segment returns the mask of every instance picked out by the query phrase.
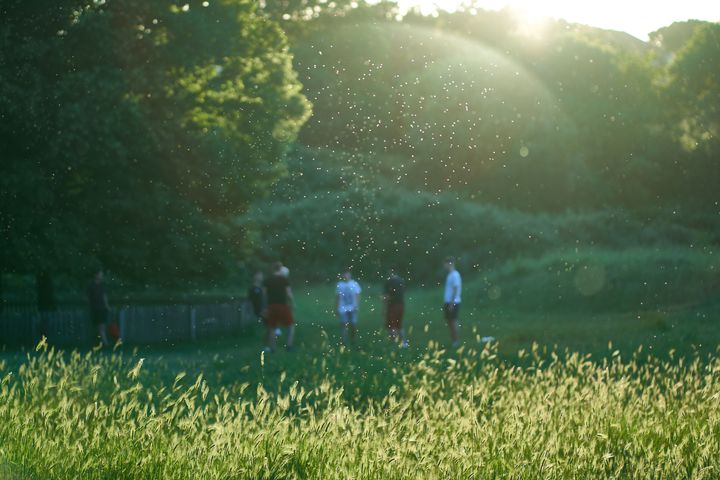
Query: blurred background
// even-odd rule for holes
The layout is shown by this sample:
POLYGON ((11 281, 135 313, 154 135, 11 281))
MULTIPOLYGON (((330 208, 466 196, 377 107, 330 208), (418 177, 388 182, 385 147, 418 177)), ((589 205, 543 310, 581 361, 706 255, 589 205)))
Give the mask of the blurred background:
POLYGON ((391 264, 397 266, 418 299, 416 316, 427 314, 442 278, 442 258, 453 254, 465 281, 464 305, 487 333, 513 335, 516 341, 557 341, 561 332, 611 331, 600 340, 642 330, 645 340, 681 328, 676 340, 689 345, 714 339, 720 281, 720 29, 718 8, 691 2, 671 7, 550 2, 542 8, 527 2, 372 2, 335 0, 97 1, 7 2, 0 4, 0 300, 5 310, 47 302, 53 310, 85 302, 85 289, 94 269, 106 269, 111 303, 244 296, 253 272, 280 258, 291 270, 292 283, 306 293, 306 317, 330 315, 334 280, 348 267, 373 296, 391 264))

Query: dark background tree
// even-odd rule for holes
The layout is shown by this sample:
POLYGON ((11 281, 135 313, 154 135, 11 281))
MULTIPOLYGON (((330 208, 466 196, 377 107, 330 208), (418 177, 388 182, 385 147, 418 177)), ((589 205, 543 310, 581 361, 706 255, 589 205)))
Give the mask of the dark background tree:
POLYGON ((125 279, 150 282, 214 281, 227 275, 242 258, 245 233, 234 220, 283 173, 285 152, 310 111, 293 70, 285 36, 274 22, 257 13, 255 1, 231 0, 212 2, 75 2, 3 2, 0 93, 3 120, 0 133, 3 146, 1 210, 4 272, 29 273, 47 270, 80 276, 90 264, 102 264, 125 279))
POLYGON ((668 82, 663 92, 666 96, 666 102, 673 107, 674 130, 679 144, 690 154, 683 157, 682 170, 688 173, 688 180, 693 186, 696 208, 706 208, 710 205, 718 205, 717 180, 720 176, 720 24, 706 24, 697 26, 685 45, 676 51, 676 56, 668 68, 668 82))

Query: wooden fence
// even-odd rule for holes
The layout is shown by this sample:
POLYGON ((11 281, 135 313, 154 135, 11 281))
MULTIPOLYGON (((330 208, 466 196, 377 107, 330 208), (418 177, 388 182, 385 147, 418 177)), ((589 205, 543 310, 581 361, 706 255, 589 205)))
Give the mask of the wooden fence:
MULTIPOLYGON (((195 305, 189 304, 123 306, 112 310, 111 319, 118 324, 120 336, 124 344, 144 345, 162 343, 178 343, 238 335, 256 323, 250 307, 246 301, 229 301, 224 303, 195 305)), ((53 312, 39 312, 25 308, 5 309, 0 315, 0 346, 33 346, 45 334, 50 344, 65 347, 85 347, 97 343, 96 334, 87 309, 75 307, 53 312)))

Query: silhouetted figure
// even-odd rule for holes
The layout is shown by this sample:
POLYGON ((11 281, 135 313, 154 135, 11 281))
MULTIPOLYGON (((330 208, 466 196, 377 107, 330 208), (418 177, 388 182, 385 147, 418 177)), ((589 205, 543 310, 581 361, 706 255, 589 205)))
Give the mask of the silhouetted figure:
POLYGON ((455 266, 455 262, 453 258, 449 257, 445 259, 444 266, 447 272, 444 293, 444 303, 443 308, 444 316, 449 328, 453 347, 457 347, 459 344, 458 319, 461 301, 461 294, 462 282, 461 277, 455 266))
POLYGON ((57 307, 52 276, 47 272, 41 272, 36 277, 36 285, 37 307, 39 315, 39 331, 37 332, 40 337, 48 337, 49 333, 49 318, 51 313, 57 311, 57 307))
POLYGON ((403 327, 405 283, 403 279, 397 274, 395 269, 391 268, 387 279, 384 286, 384 296, 383 294, 386 326, 390 340, 403 348, 408 346, 403 327))
POLYGON ((339 319, 343 344, 348 345, 348 340, 355 344, 357 333, 357 325, 361 288, 357 281, 354 280, 350 271, 343 273, 342 279, 336 284, 336 311, 339 319))
POLYGON ((104 282, 104 275, 102 270, 97 270, 87 290, 91 319, 97 333, 98 338, 101 340, 103 346, 110 346, 107 328, 110 310, 104 282))
POLYGON ((271 352, 275 350, 277 336, 276 329, 287 326, 288 330, 287 349, 292 351, 294 338, 294 319, 292 309, 293 298, 292 291, 288 278, 289 274, 288 269, 278 262, 273 265, 273 273, 264 282, 265 298, 267 302, 267 307, 264 315, 264 319, 266 326, 266 334, 264 351, 271 352))
POLYGON ((247 296, 253 310, 253 314, 258 322, 263 321, 263 313, 266 307, 266 305, 263 288, 264 276, 262 272, 259 271, 254 274, 252 286, 248 290, 247 296))

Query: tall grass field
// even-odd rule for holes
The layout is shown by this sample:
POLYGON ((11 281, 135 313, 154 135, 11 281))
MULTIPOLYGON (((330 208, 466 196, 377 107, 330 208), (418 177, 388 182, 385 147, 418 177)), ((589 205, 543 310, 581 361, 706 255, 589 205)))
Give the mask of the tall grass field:
POLYGON ((86 479, 179 479, 516 478, 565 479, 570 478, 693 479, 720 478, 720 363, 715 349, 719 335, 713 323, 691 311, 669 312, 665 327, 622 314, 585 319, 564 314, 551 318, 481 307, 466 310, 462 328, 463 345, 457 351, 446 348, 447 332, 433 306, 437 291, 413 290, 407 295, 410 348, 400 350, 389 344, 383 334, 376 296, 368 286, 360 324, 362 336, 356 348, 338 347, 336 325, 331 313, 332 286, 298 291, 298 348, 292 352, 260 353, 260 327, 244 338, 209 344, 63 353, 43 344, 31 352, 5 352, 0 363, 0 478, 86 479), (558 346, 543 347, 517 335, 520 331, 558 346), (491 332, 500 343, 483 344, 480 338, 491 332), (702 338, 686 339, 688 331, 705 332, 702 338))

